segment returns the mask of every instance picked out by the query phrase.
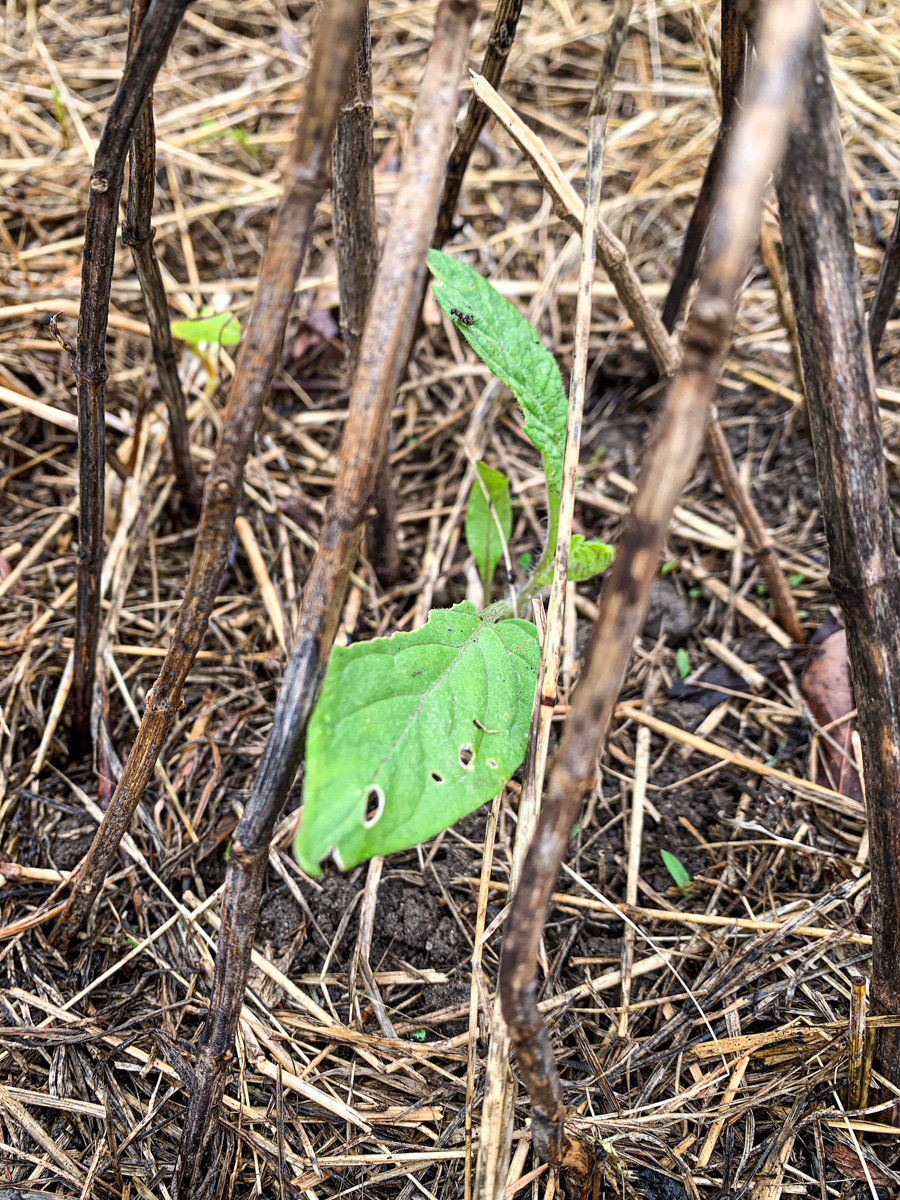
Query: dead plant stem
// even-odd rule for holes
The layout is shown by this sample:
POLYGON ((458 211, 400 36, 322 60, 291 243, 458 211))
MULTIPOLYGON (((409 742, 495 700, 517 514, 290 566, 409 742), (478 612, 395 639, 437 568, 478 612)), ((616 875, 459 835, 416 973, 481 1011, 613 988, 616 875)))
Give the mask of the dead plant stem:
POLYGON ((79 486, 79 534, 72 715, 70 750, 75 759, 86 755, 91 747, 90 720, 100 619, 100 574, 103 550, 105 448, 104 393, 107 374, 105 344, 115 250, 119 202, 124 180, 125 161, 139 117, 190 0, 153 0, 114 96, 97 148, 90 179, 82 261, 82 286, 74 366, 78 396, 79 486))
MULTIPOLYGON (((203 637, 228 554, 244 471, 263 403, 279 361, 294 292, 309 242, 316 205, 327 184, 330 145, 341 96, 345 92, 363 0, 333 0, 321 14, 304 105, 284 174, 284 192, 272 221, 268 244, 241 347, 213 465, 208 477, 186 591, 160 675, 150 692, 137 737, 95 839, 72 882, 72 891, 54 932, 55 943, 65 948, 80 929, 96 898, 123 835, 150 778, 165 739, 179 710, 183 686, 203 637)), ((141 34, 147 30, 152 8, 141 34)))
POLYGON ((532 1101, 534 1143, 544 1158, 563 1164, 574 1148, 566 1130, 561 1086, 547 1030, 537 1006, 535 967, 548 902, 582 799, 594 787, 597 759, 630 658, 633 642, 643 622, 662 547, 675 502, 691 472, 701 446, 702 432, 727 350, 739 292, 749 255, 758 233, 761 205, 767 180, 780 161, 814 13, 811 1, 771 0, 763 12, 759 56, 750 78, 746 101, 726 148, 721 183, 716 195, 699 289, 683 335, 682 365, 673 379, 602 601, 581 681, 573 695, 563 740, 551 774, 548 795, 511 910, 501 959, 500 988, 504 1013, 532 1101))
POLYGON ((359 550, 372 491, 385 447, 392 406, 409 353, 425 280, 427 250, 433 237, 457 101, 458 87, 476 7, 472 0, 442 0, 435 21, 434 37, 418 95, 410 140, 361 345, 334 487, 327 508, 318 548, 306 585, 294 646, 273 716, 273 726, 248 803, 233 838, 227 874, 222 923, 208 1020, 204 1031, 173 1184, 175 1200, 190 1194, 203 1158, 204 1146, 218 1109, 247 980, 272 830, 299 767, 307 723, 326 669, 352 569, 359 550))
MULTIPOLYGON (((151 333, 151 343, 159 384, 165 398, 169 421, 169 431, 176 482, 183 499, 189 508, 198 509, 200 502, 200 490, 195 478, 191 461, 186 404, 178 372, 178 357, 173 342, 164 283, 154 246, 154 234, 151 224, 156 172, 156 141, 152 89, 139 115, 130 152, 126 216, 122 229, 122 241, 130 248, 140 285, 151 333)), ((129 27, 129 53, 132 52, 149 5, 149 0, 132 0, 129 27)))
MULTIPOLYGON (((791 128, 788 156, 790 167, 779 180, 778 193, 788 275, 798 324, 813 443, 830 559, 830 583, 844 616, 863 752, 870 841, 873 940, 872 1011, 894 1014, 900 1011, 900 720, 900 567, 894 549, 890 505, 869 337, 864 322, 847 179, 836 103, 819 20, 807 61, 803 102, 791 128)), ((884 1075, 900 1082, 900 1029, 880 1030, 875 1049, 884 1075)))

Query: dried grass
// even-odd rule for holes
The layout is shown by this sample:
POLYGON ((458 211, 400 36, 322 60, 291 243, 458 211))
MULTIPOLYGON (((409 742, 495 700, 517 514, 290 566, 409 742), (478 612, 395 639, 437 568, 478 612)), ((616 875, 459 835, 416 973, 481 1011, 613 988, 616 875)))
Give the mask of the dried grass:
MULTIPOLYGON (((336 286, 328 207, 324 203, 275 389, 248 471, 242 526, 183 708, 86 941, 64 962, 43 936, 56 886, 83 853, 128 747, 183 587, 193 532, 169 506, 170 466, 143 313, 129 255, 119 254, 109 335, 109 428, 119 474, 110 488, 99 776, 67 771, 58 700, 72 638, 76 464, 70 362, 45 327, 50 313, 76 314, 88 163, 125 54, 125 21, 117 6, 7 0, 0 30, 0 809, 0 1005, 0 1193, 165 1196, 207 991, 227 845, 258 763, 334 463, 348 396, 335 326, 336 286)), ((600 1143, 604 1184, 616 1195, 662 1195, 643 1167, 677 1176, 691 1195, 895 1196, 900 1176, 890 1107, 897 1091, 874 1072, 866 1114, 842 1113, 852 969, 867 970, 868 892, 861 807, 811 775, 808 716, 795 683, 801 665, 769 617, 740 530, 701 467, 670 531, 669 617, 689 605, 690 633, 640 645, 594 799, 583 817, 547 930, 544 994, 576 1128, 600 1143), (724 649, 746 681, 706 716, 669 696, 683 639, 694 677, 724 649), (638 858, 633 961, 622 989, 620 904, 638 858), (657 847, 677 853, 695 878, 687 897, 668 885, 657 847), (633 788, 645 788, 643 844, 628 839, 633 788), (635 754, 639 728, 651 730, 650 753, 635 754)), ((416 851, 389 859, 362 903, 367 872, 307 881, 287 853, 294 816, 285 814, 274 844, 255 961, 208 1194, 463 1196, 478 1135, 504 904, 515 839, 518 784, 496 805, 496 843, 484 847, 486 811, 416 851), (466 1138, 467 1063, 473 1078, 473 1139, 466 1138), (355 951, 361 905, 373 930, 355 951), (494 860, 478 892, 485 849, 494 860)), ((204 0, 192 6, 156 90, 160 169, 156 238, 173 312, 191 316, 203 304, 246 310, 278 185, 278 164, 302 90, 314 4, 204 0)), ((425 333, 396 406, 394 468, 404 582, 385 593, 361 560, 341 634, 350 639, 410 626, 422 613, 423 593, 448 604, 471 588, 456 521, 469 444, 514 479, 514 554, 535 551, 540 537, 541 475, 508 398, 497 397, 448 324, 428 305, 425 333)), ((602 208, 656 302, 663 298, 718 120, 707 57, 691 36, 696 3, 649 3, 634 17, 613 105, 602 208)), ((811 630, 831 608, 824 540, 790 347, 761 258, 750 271, 719 413, 801 600, 811 630)), ((455 247, 535 315, 565 368, 571 351, 578 249, 508 137, 490 125, 466 181, 455 247)), ((865 291, 871 295, 900 175, 900 20, 888 0, 825 0, 830 50, 842 111, 865 291)), ((576 530, 614 538, 656 401, 643 348, 599 275, 576 530)), ((582 190, 587 104, 609 7, 575 0, 535 0, 525 11, 502 91, 582 190)), ((373 12, 379 216, 384 227, 436 4, 377 0, 373 12)), ((185 355, 194 462, 207 470, 219 417, 203 365, 185 355)), ((552 1198, 557 1182, 531 1159, 526 1105, 519 1099, 507 1193, 552 1198)), ((900 356, 879 373, 887 455, 897 474, 900 356)), ((564 664, 579 656, 598 589, 583 584, 567 631, 564 664)), ((471 62, 478 65, 487 23, 480 23, 471 62)), ((715 44, 714 6, 699 6, 715 44)), ((882 349, 900 351, 896 319, 882 349)))

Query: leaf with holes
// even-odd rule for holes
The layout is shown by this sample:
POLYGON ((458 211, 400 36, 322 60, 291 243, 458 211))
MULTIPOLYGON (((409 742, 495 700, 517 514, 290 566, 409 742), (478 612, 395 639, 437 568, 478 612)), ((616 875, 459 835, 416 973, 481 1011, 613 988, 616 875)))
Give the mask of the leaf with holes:
POLYGON ((525 757, 540 650, 534 626, 516 618, 493 623, 466 601, 449 610, 431 612, 426 625, 415 631, 334 649, 319 700, 309 726, 302 816, 294 847, 299 863, 308 874, 319 875, 321 861, 330 855, 345 870, 370 857, 406 849, 432 837, 494 796, 525 757))
POLYGON ((473 349, 495 375, 510 388, 524 411, 524 431, 543 457, 551 508, 557 503, 561 488, 567 417, 567 402, 558 365, 529 321, 482 276, 462 261, 433 249, 428 254, 428 265, 435 278, 433 290, 440 306, 453 319, 473 349))
POLYGON ((465 531, 467 545, 475 560, 483 584, 485 597, 489 598, 491 585, 497 564, 510 537, 512 528, 512 514, 510 498, 509 480, 505 475, 491 469, 481 462, 476 462, 476 472, 466 510, 465 531))

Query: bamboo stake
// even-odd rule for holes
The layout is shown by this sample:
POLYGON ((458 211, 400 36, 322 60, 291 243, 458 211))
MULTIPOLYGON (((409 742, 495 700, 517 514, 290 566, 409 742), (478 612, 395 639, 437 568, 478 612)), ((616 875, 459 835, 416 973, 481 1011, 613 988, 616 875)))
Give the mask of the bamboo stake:
MULTIPOLYGON (((352 382, 378 263, 378 249, 375 201, 371 37, 367 10, 359 36, 350 83, 342 104, 332 152, 332 202, 342 335, 348 352, 348 374, 352 382)), ((366 529, 366 555, 383 585, 395 583, 399 572, 396 508, 390 465, 384 460, 374 491, 371 517, 366 529)))

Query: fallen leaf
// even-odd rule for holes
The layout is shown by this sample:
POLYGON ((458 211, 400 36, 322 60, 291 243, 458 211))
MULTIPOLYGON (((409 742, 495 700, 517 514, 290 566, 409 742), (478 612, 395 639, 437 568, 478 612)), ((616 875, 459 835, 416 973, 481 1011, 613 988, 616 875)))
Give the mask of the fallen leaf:
POLYGON ((807 661, 801 677, 800 688, 813 716, 820 726, 827 727, 828 738, 816 737, 818 764, 830 785, 842 794, 857 800, 863 799, 860 781, 855 765, 851 737, 856 724, 851 716, 855 711, 848 657, 846 633, 833 618, 828 618, 818 629, 811 642, 807 661))

